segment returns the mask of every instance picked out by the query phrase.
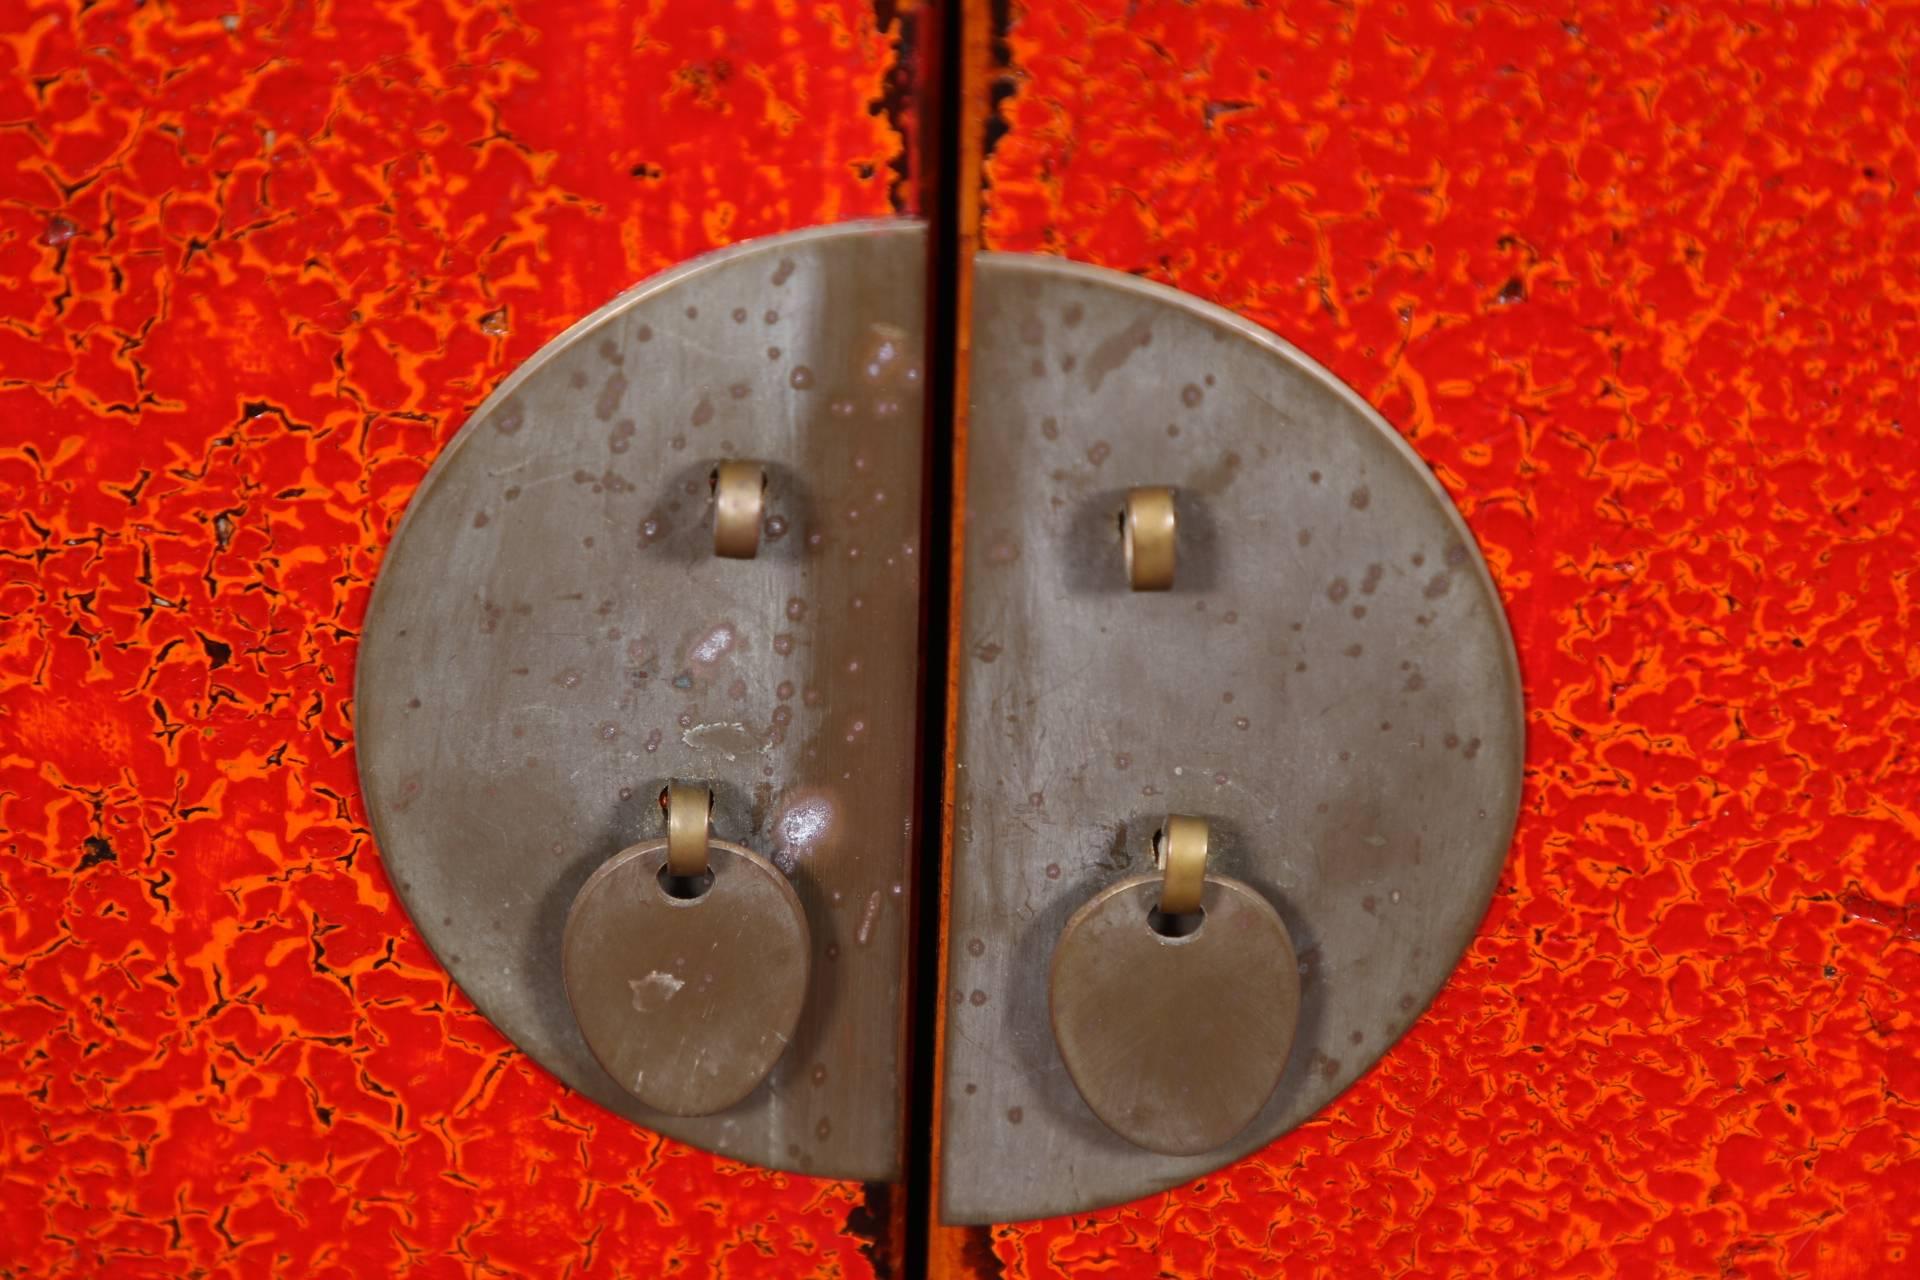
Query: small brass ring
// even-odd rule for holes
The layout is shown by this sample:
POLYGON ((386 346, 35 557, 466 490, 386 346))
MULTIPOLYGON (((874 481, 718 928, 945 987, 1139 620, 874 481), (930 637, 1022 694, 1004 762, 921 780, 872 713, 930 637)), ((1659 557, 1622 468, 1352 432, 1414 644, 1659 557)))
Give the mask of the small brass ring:
POLYGON ((671 782, 662 790, 660 802, 667 815, 668 874, 677 877, 697 877, 706 874, 709 865, 708 848, 710 829, 712 797, 710 789, 704 785, 671 782))
POLYGON ((767 477, 764 467, 752 461, 728 460, 719 463, 711 473, 710 484, 714 501, 714 552, 722 558, 746 559, 755 558, 760 538, 767 477))
POLYGON ((1166 487, 1136 487, 1128 492, 1121 521, 1124 555, 1130 586, 1133 591, 1167 591, 1173 586, 1176 554, 1176 518, 1173 489, 1166 487))
POLYGON ((1204 819, 1182 815, 1169 815, 1154 840, 1155 865, 1164 876, 1159 911, 1168 916, 1188 915, 1200 910, 1209 846, 1209 825, 1204 819))

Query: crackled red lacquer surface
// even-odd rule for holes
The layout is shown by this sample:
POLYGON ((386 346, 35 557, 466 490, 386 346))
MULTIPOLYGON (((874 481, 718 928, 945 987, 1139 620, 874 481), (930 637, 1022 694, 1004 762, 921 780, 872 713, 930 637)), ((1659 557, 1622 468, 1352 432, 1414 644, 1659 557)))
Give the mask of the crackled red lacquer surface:
POLYGON ((1239 309, 1300 345, 1369 397, 1430 461, 1471 521, 1508 602, 1530 700, 1527 796, 1507 876, 1455 979, 1414 1031, 1337 1105, 1257 1157, 1187 1188, 1084 1218, 1002 1228, 968 1248, 979 1274, 1121 1277, 1332 1274, 1866 1276, 1920 1275, 1920 619, 1916 366, 1920 361, 1919 11, 1891 6, 1454 5, 1032 0, 1015 6, 999 52, 1010 93, 986 171, 985 241, 1138 271, 1239 309))
POLYGON ((653 1138, 569 1095, 472 1013, 405 921, 370 843, 351 754, 355 634, 391 527, 431 458, 493 383, 566 324, 651 272, 733 239, 911 207, 901 17, 853 2, 472 4, 0 3, 0 1003, 0 1276, 866 1276, 890 1254, 884 1192, 753 1171, 653 1138))

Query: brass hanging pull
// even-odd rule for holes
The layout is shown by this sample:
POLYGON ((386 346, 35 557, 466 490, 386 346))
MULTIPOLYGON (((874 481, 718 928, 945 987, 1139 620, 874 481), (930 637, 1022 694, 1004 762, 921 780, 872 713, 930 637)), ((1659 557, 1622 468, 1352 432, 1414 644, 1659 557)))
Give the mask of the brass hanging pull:
POLYGON ((1120 519, 1124 559, 1132 591, 1166 591, 1172 588, 1175 573, 1177 521, 1174 502, 1174 490, 1167 487, 1135 487, 1128 492, 1120 519))
POLYGON ((592 1056, 618 1085, 651 1109, 673 1116, 706 1116, 743 1102, 773 1070, 794 1034, 807 989, 811 947, 807 921, 796 891, 779 869, 757 852, 711 837, 711 790, 707 785, 672 782, 661 791, 667 836, 632 846, 609 859, 589 877, 572 902, 562 941, 564 983, 576 1022, 592 1056))
POLYGON ((729 460, 718 463, 709 477, 714 506, 714 553, 722 558, 749 559, 756 557, 761 533, 767 476, 764 466, 752 461, 729 460))
POLYGON ((1070 918, 1054 950, 1049 999, 1054 1037, 1071 1080, 1091 1111, 1113 1132, 1138 1147, 1170 1156, 1196 1156, 1228 1144, 1260 1115, 1279 1084, 1291 1050, 1301 1002, 1298 963, 1287 929, 1274 908, 1258 891, 1238 881, 1206 873, 1209 825, 1199 818, 1171 814, 1154 839, 1158 873, 1129 878, 1104 889, 1070 918))

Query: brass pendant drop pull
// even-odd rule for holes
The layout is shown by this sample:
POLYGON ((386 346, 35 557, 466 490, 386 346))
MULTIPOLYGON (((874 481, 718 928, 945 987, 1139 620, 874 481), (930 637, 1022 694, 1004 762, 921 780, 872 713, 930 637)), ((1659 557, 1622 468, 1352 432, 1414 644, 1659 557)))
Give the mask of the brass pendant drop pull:
POLYGON ((573 900, 563 937, 563 978, 576 1021, 593 1056, 614 1080, 648 1107, 676 1116, 708 1115, 739 1103, 767 1076, 793 1036, 807 989, 810 943, 803 907, 789 880, 765 858, 739 845, 713 839, 709 831, 710 793, 705 785, 671 784, 662 797, 668 820, 668 837, 637 844, 615 855, 592 874, 573 900))
POLYGON ((1237 881, 1205 873, 1209 829, 1203 820, 1175 815, 1154 841, 1160 872, 1122 880, 1099 893, 1069 920, 1055 948, 1049 1002, 1056 1042, 1073 1083, 1093 1113, 1115 1134, 1144 1149, 1174 1156, 1198 1155, 1226 1144, 1250 1124, 1271 1098, 1286 1066, 1298 1019, 1301 992, 1297 960, 1287 929, 1272 905, 1257 890, 1237 881))

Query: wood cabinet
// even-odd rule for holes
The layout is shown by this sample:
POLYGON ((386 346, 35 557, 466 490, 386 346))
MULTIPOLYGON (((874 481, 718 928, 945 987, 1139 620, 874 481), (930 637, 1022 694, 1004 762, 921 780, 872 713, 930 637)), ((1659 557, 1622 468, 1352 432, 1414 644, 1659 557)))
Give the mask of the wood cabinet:
MULTIPOLYGON (((982 0, 958 13, 898 3, 188 6, 9 4, 0 30, 0 644, 0 1276, 661 1276, 1900 1275, 1915 1267, 1920 1121, 1920 768, 1915 596, 1920 263, 1914 15, 1899 8, 1278 4, 1239 0, 982 0), (383 874, 354 772, 353 659, 371 582, 401 510, 439 448, 498 380, 570 323, 643 276, 729 242, 824 222, 923 215, 961 247, 1064 255, 1174 285, 1272 328, 1368 398, 1426 459, 1468 520, 1506 601, 1525 678, 1529 742, 1519 833, 1491 911, 1441 998, 1373 1070, 1312 1122, 1216 1175, 1114 1210, 987 1228, 940 1227, 924 1133, 907 1183, 862 1185, 761 1172, 652 1136, 564 1090, 479 1017, 421 944, 383 874), (959 134, 943 184, 934 119, 959 134)), ((931 1055, 940 1029, 928 1009, 913 1042, 931 1055)), ((963 411, 935 437, 964 450, 963 411)))

